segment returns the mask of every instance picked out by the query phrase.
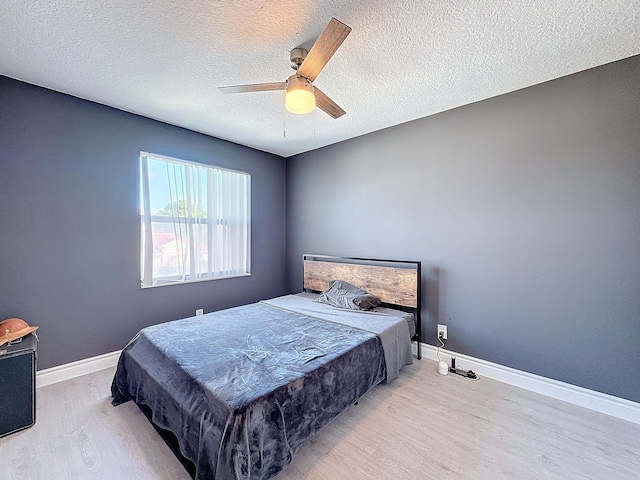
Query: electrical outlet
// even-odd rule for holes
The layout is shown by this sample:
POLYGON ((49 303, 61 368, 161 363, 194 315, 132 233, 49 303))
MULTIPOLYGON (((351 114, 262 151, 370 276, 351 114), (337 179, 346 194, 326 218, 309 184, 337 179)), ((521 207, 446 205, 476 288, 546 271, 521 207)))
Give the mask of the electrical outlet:
POLYGON ((195 313, 196 316, 203 315, 204 311, 202 308, 201 309, 197 309, 195 313))
POLYGON ((437 327, 437 334, 438 338, 442 338, 444 340, 448 339, 447 338, 447 326, 445 325, 438 324, 437 327))

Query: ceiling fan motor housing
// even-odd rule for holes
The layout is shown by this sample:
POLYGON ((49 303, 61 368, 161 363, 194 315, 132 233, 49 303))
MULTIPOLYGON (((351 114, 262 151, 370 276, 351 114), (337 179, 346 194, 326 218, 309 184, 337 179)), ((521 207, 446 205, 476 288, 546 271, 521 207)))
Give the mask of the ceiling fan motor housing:
POLYGON ((290 76, 287 80, 287 90, 307 90, 313 92, 313 87, 311 81, 305 77, 294 74, 290 76))

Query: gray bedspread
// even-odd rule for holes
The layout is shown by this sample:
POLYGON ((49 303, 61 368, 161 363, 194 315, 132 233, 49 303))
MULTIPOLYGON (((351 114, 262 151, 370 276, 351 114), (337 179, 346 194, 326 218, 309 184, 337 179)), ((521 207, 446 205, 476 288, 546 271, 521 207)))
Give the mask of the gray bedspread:
POLYGON ((385 360, 379 336, 358 328, 321 320, 263 303, 258 303, 145 328, 123 349, 112 385, 113 404, 118 405, 131 399, 150 408, 153 424, 175 433, 183 456, 195 463, 197 479, 266 479, 272 477, 291 461, 296 450, 309 438, 385 377, 385 360))

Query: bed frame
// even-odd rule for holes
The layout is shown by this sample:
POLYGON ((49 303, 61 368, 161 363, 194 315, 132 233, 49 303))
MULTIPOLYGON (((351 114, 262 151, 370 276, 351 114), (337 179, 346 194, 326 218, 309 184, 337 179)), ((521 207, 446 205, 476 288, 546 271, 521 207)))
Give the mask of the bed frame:
MULTIPOLYGON (((326 289, 331 280, 341 279, 353 284, 377 296, 382 301, 382 305, 411 312, 415 315, 416 325, 416 334, 411 340, 417 342, 417 359, 421 359, 421 261, 411 261, 385 260, 305 254, 303 258, 303 290, 318 293, 326 289)), ((151 417, 151 410, 143 404, 137 404, 151 424, 183 465, 193 479, 196 470, 193 463, 181 454, 177 439, 174 434, 155 425, 151 417)))
POLYGON ((378 297, 385 306, 412 312, 415 317, 416 333, 411 340, 417 343, 417 359, 421 359, 421 344, 422 340, 421 323, 421 261, 386 260, 364 258, 303 254, 303 290, 318 293, 328 288, 330 281, 338 279, 346 281, 378 297))

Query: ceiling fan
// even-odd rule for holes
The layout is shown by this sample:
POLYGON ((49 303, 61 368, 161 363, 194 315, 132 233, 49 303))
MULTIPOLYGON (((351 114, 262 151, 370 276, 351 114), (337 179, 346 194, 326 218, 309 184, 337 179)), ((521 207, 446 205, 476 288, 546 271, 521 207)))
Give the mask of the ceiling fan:
POLYGON ((283 82, 253 84, 217 87, 224 94, 281 90, 286 90, 285 103, 287 110, 293 113, 303 114, 311 112, 316 106, 335 119, 347 113, 318 88, 314 86, 313 82, 352 30, 350 27, 337 20, 332 18, 312 47, 310 51, 300 48, 294 48, 290 54, 291 67, 297 72, 283 82))

